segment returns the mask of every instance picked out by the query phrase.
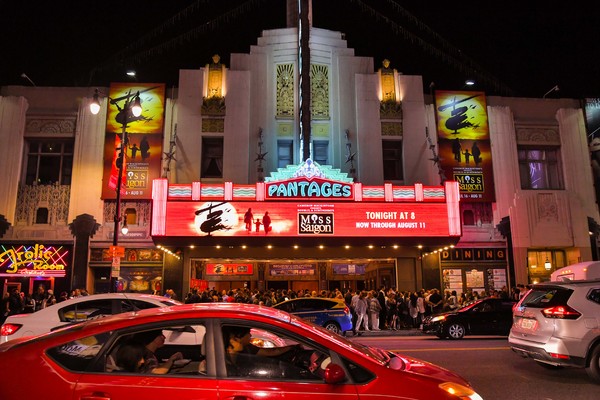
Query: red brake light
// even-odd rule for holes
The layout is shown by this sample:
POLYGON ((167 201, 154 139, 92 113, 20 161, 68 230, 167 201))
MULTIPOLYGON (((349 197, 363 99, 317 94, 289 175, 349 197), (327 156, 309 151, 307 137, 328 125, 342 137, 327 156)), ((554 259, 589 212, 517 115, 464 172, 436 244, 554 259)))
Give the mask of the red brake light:
POLYGON ((570 307, 565 305, 566 306, 556 306, 544 309, 540 312, 547 318, 568 319, 578 319, 581 315, 579 312, 570 307))
POLYGON ((17 324, 6 323, 1 326, 0 331, 0 335, 3 336, 9 336, 17 332, 22 326, 23 325, 17 324))
POLYGON ((350 310, 348 306, 345 306, 344 309, 345 314, 350 314, 350 310))

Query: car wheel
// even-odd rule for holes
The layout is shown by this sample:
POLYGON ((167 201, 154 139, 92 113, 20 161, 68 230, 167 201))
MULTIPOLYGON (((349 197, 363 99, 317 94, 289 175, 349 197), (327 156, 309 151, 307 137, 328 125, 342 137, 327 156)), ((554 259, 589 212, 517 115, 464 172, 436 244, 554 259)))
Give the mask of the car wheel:
POLYGON ((597 344, 592 350, 590 355, 589 366, 586 367, 586 371, 589 377, 596 381, 600 383, 600 344, 597 344))
POLYGON ((458 323, 454 323, 450 325, 449 325, 446 331, 447 336, 451 338, 452 339, 461 339, 463 338, 465 334, 465 330, 464 326, 458 323))
POLYGON ((327 322, 324 326, 325 329, 332 332, 340 334, 341 332, 341 330, 339 326, 334 322, 327 322))

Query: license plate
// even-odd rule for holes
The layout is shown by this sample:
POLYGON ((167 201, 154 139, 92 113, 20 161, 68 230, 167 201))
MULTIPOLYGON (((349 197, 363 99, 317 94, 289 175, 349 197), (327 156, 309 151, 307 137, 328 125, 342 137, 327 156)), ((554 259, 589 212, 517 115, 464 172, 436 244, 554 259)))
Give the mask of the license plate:
POLYGON ((536 325, 536 321, 531 319, 521 319, 520 323, 520 327, 524 329, 530 329, 528 330, 534 329, 535 325, 536 325))

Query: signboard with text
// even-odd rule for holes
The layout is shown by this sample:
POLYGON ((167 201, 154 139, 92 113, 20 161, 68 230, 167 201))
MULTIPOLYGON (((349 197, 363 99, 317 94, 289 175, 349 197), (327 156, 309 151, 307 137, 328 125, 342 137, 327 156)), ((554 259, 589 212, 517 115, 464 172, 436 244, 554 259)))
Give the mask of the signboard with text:
POLYGON ((447 203, 358 203, 264 202, 231 202, 223 201, 189 202, 168 202, 166 206, 166 236, 273 236, 278 237, 337 236, 353 237, 382 236, 440 237, 451 236, 449 229, 447 203), (249 232, 244 221, 244 215, 249 208, 253 211, 253 221, 259 221, 249 232), (267 215, 269 223, 265 224, 267 215))
POLYGON ((66 276, 67 270, 71 265, 71 259, 72 255, 71 246, 55 245, 37 243, 35 244, 21 245, 5 244, 0 246, 0 277, 21 277, 25 276, 34 277, 57 277, 61 278, 66 276))
POLYGON ((435 96, 437 123, 437 130, 440 164, 445 174, 446 179, 458 181, 459 185, 461 200, 468 202, 495 202, 495 194, 486 101, 485 92, 455 91, 436 91, 435 96))
POLYGON ((115 199, 118 182, 118 160, 121 148, 124 145, 124 155, 121 191, 122 199, 151 199, 152 180, 160 176, 161 172, 162 148, 162 139, 164 132, 165 84, 147 84, 113 83, 110 88, 108 106, 104 152, 104 168, 102 192, 102 199, 115 199), (130 110, 125 109, 126 101, 131 101, 138 92, 143 110, 141 116, 137 117, 133 116, 130 110), (122 143, 122 135, 125 123, 127 127, 126 143, 122 143))

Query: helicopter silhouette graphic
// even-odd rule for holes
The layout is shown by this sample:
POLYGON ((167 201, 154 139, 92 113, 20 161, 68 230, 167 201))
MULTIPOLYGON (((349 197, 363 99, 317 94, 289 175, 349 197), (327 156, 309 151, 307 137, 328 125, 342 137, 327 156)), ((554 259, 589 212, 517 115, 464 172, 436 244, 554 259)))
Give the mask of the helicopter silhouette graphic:
POLYGON ((209 203, 208 207, 202 208, 195 211, 195 215, 200 215, 205 212, 207 212, 206 218, 199 226, 200 230, 210 236, 212 232, 223 230, 228 230, 231 228, 223 224, 222 214, 227 211, 220 207, 221 206, 229 203, 225 202, 221 202, 219 203, 209 203))
MULTIPOLYGON (((449 130, 453 131, 452 134, 458 134, 460 129, 471 127, 476 127, 479 125, 475 125, 468 121, 467 111, 470 108, 466 106, 456 107, 459 104, 467 101, 479 96, 478 94, 459 100, 455 97, 450 103, 442 105, 437 109, 441 112, 444 111, 452 107, 451 113, 451 117, 446 120, 445 125, 449 130)), ((475 108, 472 105, 471 108, 475 108)))

